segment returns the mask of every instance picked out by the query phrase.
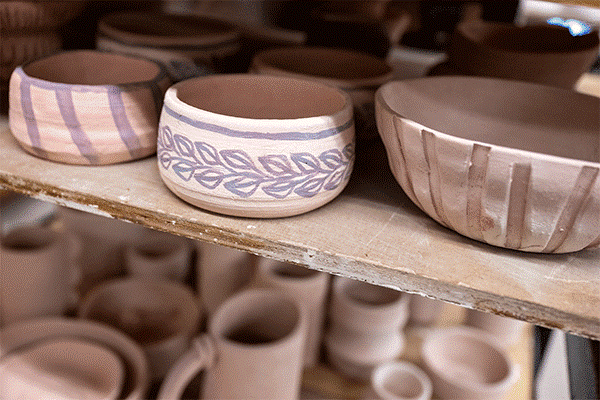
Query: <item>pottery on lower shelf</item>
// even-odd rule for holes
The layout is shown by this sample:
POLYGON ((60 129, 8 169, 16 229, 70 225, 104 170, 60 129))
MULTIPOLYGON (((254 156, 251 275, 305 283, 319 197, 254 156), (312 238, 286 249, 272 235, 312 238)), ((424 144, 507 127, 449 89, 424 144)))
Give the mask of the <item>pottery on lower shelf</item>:
MULTIPOLYGON (((126 400, 146 400, 150 382, 149 377, 148 361, 141 347, 128 336, 120 331, 107 325, 92 321, 87 321, 63 317, 48 318, 32 319, 13 323, 0 330, 0 360, 5 360, 12 355, 25 350, 47 345, 55 349, 51 342, 58 344, 61 348, 60 357, 71 357, 75 358, 76 354, 66 354, 64 346, 69 347, 72 343, 80 349, 89 349, 97 356, 74 360, 78 366, 75 371, 62 371, 69 372, 72 378, 77 380, 77 390, 81 390, 84 386, 80 379, 86 379, 89 385, 98 389, 100 376, 105 377, 106 390, 101 390, 105 395, 109 395, 114 392, 115 386, 106 383, 113 382, 115 384, 120 363, 123 369, 122 382, 119 392, 115 398, 126 400), (90 377, 78 375, 85 371, 81 367, 91 361, 97 361, 104 358, 107 363, 91 377, 93 382, 89 381, 90 377), (118 357, 119 362, 115 364, 114 355, 118 357), (112 370, 106 370, 112 366, 112 370)), ((38 398, 30 392, 25 398, 38 398)), ((56 385, 58 380, 52 379, 49 384, 56 385)), ((76 395, 71 398, 94 398, 76 395)), ((37 374, 32 379, 39 379, 41 375, 37 374)), ((89 365, 90 370, 98 365, 89 365)), ((0 384, 0 393, 2 393, 3 386, 0 384)), ((13 393, 7 398, 14 398, 13 393)), ((54 364, 47 367, 58 367, 54 364)), ((48 348, 43 352, 48 354, 48 348)), ((103 398, 110 398, 111 396, 103 396, 103 398)), ((68 378, 63 375, 62 379, 68 378)))
POLYGON ((348 95, 339 89, 314 82, 294 78, 244 74, 231 74, 195 78, 180 82, 169 88, 166 94, 159 126, 158 151, 158 165, 161 178, 170 190, 185 201, 206 210, 234 216, 265 218, 292 216, 313 210, 333 200, 347 184, 354 164, 354 128, 352 103, 348 95))
POLYGON ((405 361, 390 361, 378 365, 373 371, 371 376, 370 387, 367 395, 362 398, 366 399, 395 400, 427 400, 431 399, 433 392, 431 380, 425 372, 416 365, 405 361))
POLYGON ((376 95, 376 112, 378 129, 384 143, 392 173, 408 197, 422 210, 442 225, 470 238, 496 246, 530 252, 549 253, 563 253, 598 247, 600 243, 600 124, 600 98, 564 89, 525 82, 481 77, 445 76, 392 82, 382 86, 376 95))
POLYGON ((329 324, 325 333, 324 342, 328 361, 333 367, 351 378, 364 381, 369 380, 373 370, 377 364, 396 359, 404 350, 405 340, 403 328, 408 319, 408 311, 409 299, 408 295, 396 290, 342 277, 336 277, 333 282, 331 300, 328 312, 329 324))
POLYGON ((301 46, 303 47, 283 47, 268 49, 258 52, 254 57, 250 68, 251 72, 268 75, 285 76, 311 80, 335 86, 347 92, 352 100, 355 112, 356 132, 357 139, 367 139, 377 136, 374 114, 374 93, 379 86, 393 79, 394 75, 392 69, 384 59, 363 52, 334 48, 301 46))
POLYGON ((139 159, 155 153, 158 119, 164 92, 171 83, 163 68, 155 62, 141 58, 91 50, 73 50, 58 53, 38 59, 17 68, 11 76, 9 92, 9 126, 13 135, 25 150, 39 157, 63 163, 91 165, 110 164, 139 159))
POLYGON ((501 347, 508 348, 519 341, 526 323, 523 321, 494 314, 490 312, 483 312, 471 309, 467 309, 464 324, 476 328, 483 330, 489 333, 497 339, 501 347))
POLYGON ((198 332, 202 316, 200 308, 194 293, 185 285, 171 281, 160 281, 126 278, 106 281, 97 285, 82 298, 77 312, 79 317, 104 323, 126 333, 142 346, 149 360, 151 380, 161 380, 178 358, 188 350, 192 337, 198 332))
POLYGON ((507 392, 517 380, 519 373, 518 366, 512 362, 507 354, 488 333, 478 329, 464 327, 439 328, 428 333, 423 342, 421 354, 425 369, 433 382, 434 397, 442 399, 467 399, 471 400, 482 399, 502 399, 507 392))
POLYGON ((146 48, 151 51, 159 51, 177 54, 218 72, 222 69, 227 69, 226 63, 228 58, 236 54, 240 48, 240 34, 235 25, 216 19, 202 16, 140 11, 123 11, 109 14, 102 17, 98 23, 98 33, 97 38, 102 48, 125 52, 144 52, 146 48))
POLYGON ((448 68, 444 69, 436 67, 428 74, 474 75, 519 80, 561 87, 571 89, 584 72, 588 72, 598 56, 599 42, 598 29, 583 35, 572 35, 568 28, 548 24, 525 26, 479 20, 461 22, 456 26, 447 49, 448 60, 443 64, 448 68))
POLYGON ((409 323, 416 326, 429 326, 435 324, 439 318, 444 308, 444 303, 438 300, 429 298, 421 295, 410 295, 409 314, 409 323))

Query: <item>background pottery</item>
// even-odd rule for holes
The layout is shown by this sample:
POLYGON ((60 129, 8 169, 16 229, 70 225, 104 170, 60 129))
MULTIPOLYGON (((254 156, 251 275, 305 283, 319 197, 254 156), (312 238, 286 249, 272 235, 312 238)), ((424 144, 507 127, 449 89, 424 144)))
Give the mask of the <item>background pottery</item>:
POLYGON ((435 324, 439 317, 444 307, 444 303, 438 300, 432 299, 419 295, 410 295, 409 311, 409 323, 415 325, 419 325, 423 326, 435 324))
POLYGON ((371 384, 369 393, 364 399, 398 400, 428 400, 432 397, 433 390, 431 381, 427 374, 414 364, 402 361, 393 361, 379 364, 373 371, 371 378, 371 384))
POLYGON ((285 77, 233 74, 190 79, 173 85, 167 91, 159 125, 158 162, 161 178, 168 188, 185 201, 210 211, 236 216, 267 218, 297 215, 317 208, 334 199, 347 184, 354 162, 354 128, 351 102, 347 94, 338 89, 313 82, 285 77))
POLYGON ((497 246, 531 252, 562 253, 597 247, 600 243, 600 185, 598 177, 600 169, 600 99, 563 89, 529 83, 489 78, 457 77, 433 77, 388 83, 380 88, 376 96, 377 125, 385 146, 391 170, 404 191, 415 204, 439 223, 465 236, 497 246))
POLYGON ((161 66, 153 61, 134 57, 90 50, 75 50, 60 53, 39 59, 17 68, 11 76, 9 122, 11 132, 25 150, 39 157, 66 163, 95 165, 115 163, 137 159, 153 154, 156 150, 158 112, 162 105, 162 96, 170 82, 161 66))
POLYGON ((489 333, 497 339, 500 346, 507 348, 515 344, 521 337, 521 335, 526 323, 512 318, 504 317, 490 313, 470 309, 466 310, 465 325, 480 329, 489 333))

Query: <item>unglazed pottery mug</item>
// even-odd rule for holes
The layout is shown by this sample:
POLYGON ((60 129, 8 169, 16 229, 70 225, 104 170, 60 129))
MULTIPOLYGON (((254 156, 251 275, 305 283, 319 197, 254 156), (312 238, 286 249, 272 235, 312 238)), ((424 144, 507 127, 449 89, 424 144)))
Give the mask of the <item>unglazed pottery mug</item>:
POLYGON ((18 349, 0 358, 0 399, 46 399, 65 400, 69 399, 112 400, 119 398, 124 381, 125 366, 118 354, 105 346, 86 339, 65 337, 43 340, 23 349, 18 349))
POLYGON ((435 397, 443 399, 501 399, 515 382, 519 374, 518 367, 508 356, 504 349, 499 346, 495 338, 484 331, 474 328, 461 326, 457 327, 442 328, 431 331, 425 336, 421 350, 421 357, 425 370, 432 379, 435 397))
POLYGON ((197 291, 203 308, 208 316, 212 315, 225 300, 248 286, 254 274, 255 266, 255 256, 249 253, 215 243, 196 241, 196 278, 197 291))
POLYGON ((365 399, 398 400, 427 400, 431 399, 433 390, 431 381, 427 374, 417 366, 409 362, 399 361, 390 361, 378 365, 373 371, 371 378, 371 386, 365 399))
POLYGON ((125 268, 130 276, 143 279, 168 279, 180 282, 183 282, 188 276, 192 260, 193 250, 192 244, 190 240, 184 237, 178 236, 163 232, 153 231, 148 231, 137 241, 125 247, 125 268))
POLYGON ((470 326, 484 330, 494 336, 502 347, 507 348, 518 342, 521 336, 526 323, 522 321, 511 318, 501 316, 486 312, 476 311, 478 310, 468 309, 466 313, 464 325, 470 326))
MULTIPOLYGON (((102 386, 103 398, 117 398, 125 400, 139 400, 146 399, 149 386, 149 372, 147 359, 142 348, 124 333, 107 325, 96 322, 63 317, 48 317, 15 322, 0 330, 0 364, 14 355, 23 355, 27 350, 29 359, 35 358, 39 359, 38 366, 48 372, 43 375, 49 378, 51 374, 61 374, 45 381, 54 388, 59 380, 74 380, 78 391, 87 386, 97 389, 102 386), (124 372, 121 376, 121 384, 117 385, 119 370, 124 372), (59 358, 73 360, 68 362, 55 363, 59 358), (55 369, 61 365, 70 367, 61 371, 55 369), (79 376, 84 372, 95 370, 91 375, 79 376), (118 385, 120 389, 116 396, 112 395, 118 385)), ((33 382, 41 377, 39 373, 34 376, 20 374, 21 383, 30 388, 27 382, 33 382)), ((31 392, 23 398, 57 398, 53 396, 46 396, 39 392, 31 392)), ((70 394, 78 399, 95 398, 89 393, 78 397, 76 392, 70 394)), ((8 398, 20 398, 11 392, 8 398)), ((0 393, 4 385, 0 383, 0 393)), ((4 378, 4 370, 0 375, 4 378)), ((2 393, 1 398, 6 398, 2 393)))
POLYGON ((197 338, 192 349, 179 360, 166 376, 157 397, 162 400, 172 400, 178 398, 190 380, 202 370, 205 370, 200 397, 210 399, 216 398, 273 399, 294 399, 299 397, 301 384, 304 348, 307 331, 307 316, 302 306, 292 298, 281 291, 261 289, 248 289, 230 298, 221 305, 210 321, 207 333, 197 338))
POLYGON ((159 281, 131 278, 129 279, 115 279, 101 283, 88 292, 81 301, 78 313, 79 318, 97 321, 109 325, 126 333, 142 346, 148 359, 152 380, 161 380, 178 358, 188 350, 192 338, 198 331, 201 320, 201 312, 195 295, 187 286, 173 281, 159 281))
POLYGON ((48 227, 33 225, 25 225, 13 229, 1 238, 0 251, 0 292, 2 296, 0 303, 0 326, 20 320, 39 317, 64 315, 75 303, 78 296, 77 290, 80 274, 77 259, 80 249, 79 242, 71 235, 62 234, 48 227))
POLYGON ((321 347, 326 304, 330 283, 330 274, 301 266, 276 260, 260 257, 257 262, 255 285, 272 288, 279 289, 293 297, 306 308, 308 319, 308 335, 305 350, 305 366, 314 366, 318 361, 321 347))
POLYGON ((324 340, 327 357, 330 364, 344 374, 357 380, 368 381, 375 366, 383 362, 392 360, 398 357, 404 349, 405 341, 403 329, 408 319, 409 296, 405 293, 392 289, 342 277, 336 277, 333 283, 331 301, 329 308, 329 324, 324 340))

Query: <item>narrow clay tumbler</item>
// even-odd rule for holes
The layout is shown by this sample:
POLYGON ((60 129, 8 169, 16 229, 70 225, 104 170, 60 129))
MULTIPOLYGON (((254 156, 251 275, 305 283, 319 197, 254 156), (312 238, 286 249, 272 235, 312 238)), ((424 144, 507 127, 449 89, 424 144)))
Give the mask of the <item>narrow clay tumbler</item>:
POLYGON ((378 365, 373 371, 371 378, 371 386, 365 399, 396 400, 428 400, 432 397, 433 391, 431 380, 423 370, 417 366, 411 363, 403 361, 390 361, 378 365))
POLYGON ((155 153, 156 145, 158 115, 162 106, 163 95, 170 82, 162 66, 153 61, 136 57, 90 50, 72 50, 37 59, 15 69, 11 77, 9 92, 9 128, 19 144, 27 151, 39 157, 63 163, 90 165, 110 164, 139 159, 155 153))
POLYGON ((348 95, 339 89, 319 83, 294 78, 243 74, 230 74, 189 79, 171 86, 167 91, 160 120, 158 144, 158 167, 162 180, 172 192, 187 202, 210 211, 234 216, 267 218, 292 216, 313 210, 333 200, 347 184, 354 164, 354 125, 352 103, 348 95))

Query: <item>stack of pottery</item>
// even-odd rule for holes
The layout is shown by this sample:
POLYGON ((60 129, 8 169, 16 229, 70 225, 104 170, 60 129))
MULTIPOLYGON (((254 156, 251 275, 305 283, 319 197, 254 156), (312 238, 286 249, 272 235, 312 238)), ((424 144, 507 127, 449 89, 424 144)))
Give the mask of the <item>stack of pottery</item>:
POLYGON ((0 2, 0 34, 1 38, 0 67, 0 101, 2 112, 6 111, 9 78, 16 67, 31 60, 54 52, 61 48, 62 44, 59 28, 75 17, 82 11, 85 1, 4 1, 0 2))
POLYGON ((354 379, 365 381, 369 380, 374 367, 384 362, 393 360, 401 354, 404 348, 405 340, 403 330, 408 318, 409 297, 401 292, 391 289, 345 278, 336 277, 333 284, 332 297, 329 312, 329 320, 330 324, 325 335, 325 346, 329 363, 342 373, 354 379))

